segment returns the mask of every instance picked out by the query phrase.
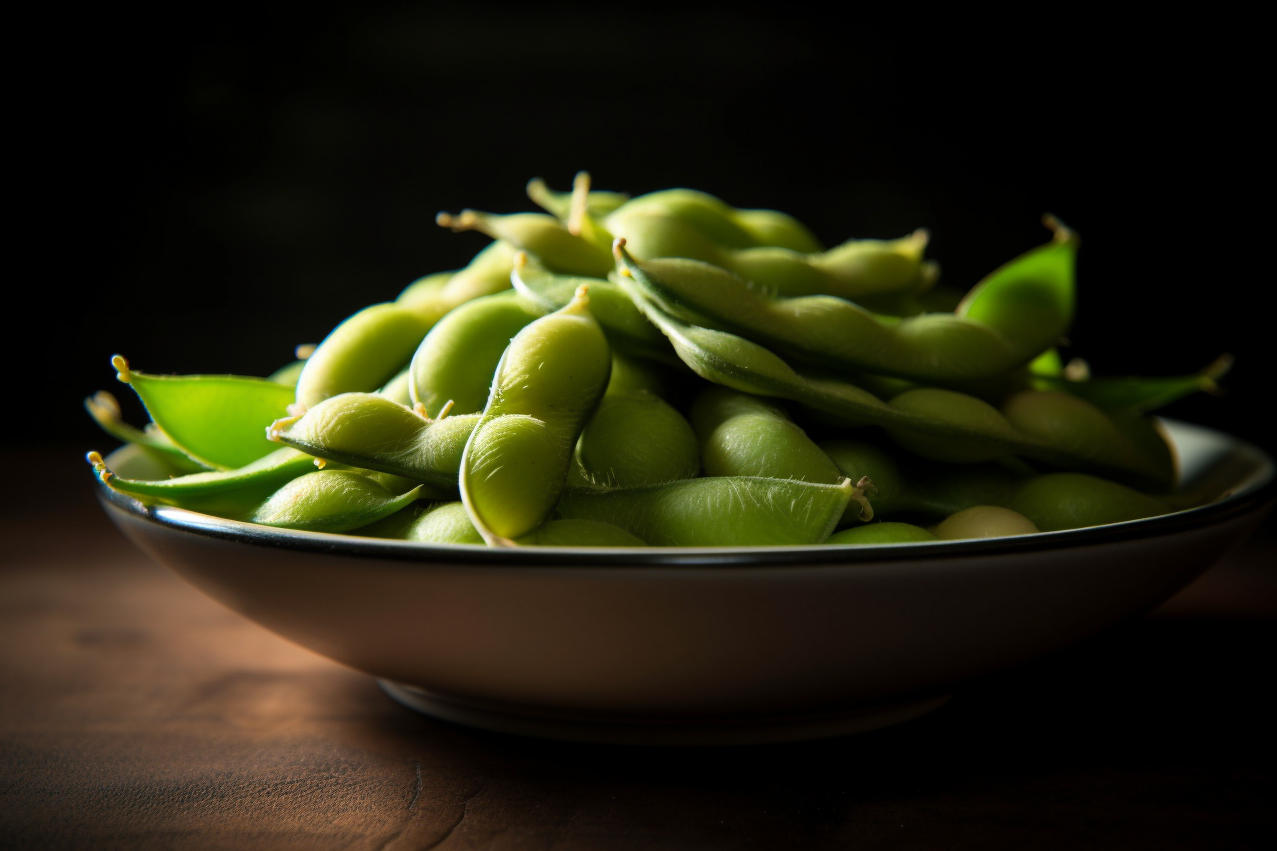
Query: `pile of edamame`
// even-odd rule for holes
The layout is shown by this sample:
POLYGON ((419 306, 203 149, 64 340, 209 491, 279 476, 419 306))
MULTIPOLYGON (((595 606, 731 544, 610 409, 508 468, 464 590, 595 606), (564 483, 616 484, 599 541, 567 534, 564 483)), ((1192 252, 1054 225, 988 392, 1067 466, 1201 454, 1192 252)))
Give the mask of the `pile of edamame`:
POLYGON ((1064 362, 1057 347, 1074 321, 1076 235, 1048 216, 1046 239, 965 290, 942 283, 923 230, 894 239, 852 239, 828 248, 796 217, 776 210, 739 209, 707 193, 680 187, 636 196, 593 190, 585 172, 564 192, 533 179, 527 193, 541 212, 440 214, 439 225, 485 233, 492 241, 462 269, 423 276, 390 301, 369 305, 343 321, 317 346, 298 348, 298 360, 262 377, 137 372, 121 355, 111 359, 119 379, 136 391, 152 420, 140 429, 123 422, 117 400, 104 390, 85 403, 105 432, 153 457, 168 477, 144 480, 117 475, 95 451, 87 456, 101 483, 141 500, 269 526, 435 543, 486 546, 678 546, 862 545, 1027 534, 1151 517, 1180 508, 1173 453, 1151 412, 1185 394, 1212 388, 1229 365, 1225 357, 1193 375, 1145 379, 1092 377, 1083 361, 1064 362))

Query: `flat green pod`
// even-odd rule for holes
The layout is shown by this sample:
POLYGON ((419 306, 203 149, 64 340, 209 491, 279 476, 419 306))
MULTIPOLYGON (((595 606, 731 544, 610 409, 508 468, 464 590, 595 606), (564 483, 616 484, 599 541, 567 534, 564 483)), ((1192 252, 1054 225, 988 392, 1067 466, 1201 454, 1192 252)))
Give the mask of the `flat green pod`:
POLYGON ((281 448, 241 468, 230 470, 203 471, 154 480, 125 477, 113 472, 97 452, 89 452, 87 458, 100 482, 115 491, 129 495, 147 505, 168 505, 244 521, 273 493, 289 481, 316 469, 314 458, 290 448, 281 448))
POLYGON ((191 458, 152 423, 141 429, 124 422, 118 399, 108 391, 102 390, 84 400, 84 407, 94 421, 104 432, 122 443, 135 445, 148 456, 174 475, 179 475, 206 470, 210 467, 191 458))
POLYGON ((212 468, 231 469, 242 467, 276 450, 278 446, 267 440, 265 429, 274 420, 286 414, 295 392, 289 386, 262 378, 230 375, 158 375, 132 370, 124 357, 117 355, 111 359, 119 380, 131 386, 138 395, 155 425, 186 455, 212 468))

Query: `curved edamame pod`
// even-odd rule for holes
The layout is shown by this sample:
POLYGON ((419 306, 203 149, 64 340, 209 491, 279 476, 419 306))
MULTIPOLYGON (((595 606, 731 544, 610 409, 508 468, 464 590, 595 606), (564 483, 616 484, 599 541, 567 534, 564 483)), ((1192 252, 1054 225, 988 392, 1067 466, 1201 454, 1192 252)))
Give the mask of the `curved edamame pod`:
POLYGON ((1061 337, 1071 318, 1071 252, 1067 241, 1023 256, 982 283, 968 309, 1000 324, 946 313, 923 314, 899 319, 883 318, 846 299, 825 295, 780 298, 751 284, 758 279, 747 280, 713 264, 678 258, 657 258, 639 264, 626 254, 625 267, 637 285, 666 312, 703 325, 702 316, 761 343, 775 345, 801 359, 828 367, 946 383, 988 379, 1025 363, 1061 337), (1016 317, 1033 326, 1033 332, 1018 328, 1016 317))
POLYGON ((479 418, 478 414, 445 416, 433 420, 380 394, 348 393, 332 397, 307 410, 304 414, 275 421, 269 428, 269 438, 311 455, 361 468, 396 475, 429 485, 441 494, 456 494, 463 449, 479 418))
POLYGON ((1065 468, 1093 469, 1109 477, 1126 479, 1160 488, 1174 481, 1174 469, 1166 466, 1165 457, 1153 457, 1134 443, 1099 410, 1076 398, 1067 408, 1037 393, 1020 394, 1015 413, 1016 425, 999 410, 972 396, 935 388, 920 388, 901 394, 888 403, 847 382, 801 375, 770 350, 735 335, 686 323, 664 312, 633 283, 632 263, 619 239, 616 251, 621 262, 621 281, 639 308, 671 340, 677 353, 692 370, 709 381, 755 394, 789 399, 823 412, 853 426, 879 425, 897 441, 925 457, 937 460, 973 462, 1018 454, 1065 468), (1078 442, 1076 437, 1084 431, 1103 438, 1102 443, 1078 442), (1073 418, 1050 425, 1044 412, 1073 418), (1016 426, 1029 426, 1027 433, 1016 426))
POLYGON ((849 479, 835 485, 758 477, 703 477, 629 490, 564 492, 555 515, 560 518, 597 520, 617 525, 653 546, 756 546, 816 544, 824 541, 832 532, 852 499, 862 494, 867 482, 854 486, 849 479))
POLYGON ((617 218, 624 209, 608 219, 608 227, 616 237, 625 239, 631 253, 646 263, 659 259, 684 259, 708 263, 747 281, 756 289, 788 297, 830 295, 861 302, 907 295, 916 296, 928 291, 938 281, 938 265, 922 257, 929 237, 925 229, 895 240, 853 239, 826 251, 810 254, 774 246, 731 248, 722 246, 704 233, 676 216, 646 213, 617 218))
POLYGON ((476 528, 490 544, 503 545, 546 522, 563 488, 571 462, 573 450, 585 422, 601 398, 608 381, 611 359, 605 336, 588 309, 587 288, 581 287, 572 302, 562 309, 535 320, 516 335, 500 360, 486 407, 465 448, 459 478, 462 499, 476 528))

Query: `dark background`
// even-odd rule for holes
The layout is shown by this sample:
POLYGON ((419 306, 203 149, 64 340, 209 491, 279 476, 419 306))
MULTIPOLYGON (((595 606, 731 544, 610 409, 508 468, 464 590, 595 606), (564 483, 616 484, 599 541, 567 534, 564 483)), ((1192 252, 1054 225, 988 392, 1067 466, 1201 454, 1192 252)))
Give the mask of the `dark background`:
POLYGON ((1052 212, 1081 235, 1079 314, 1070 349, 1102 374, 1171 374, 1197 370, 1225 351, 1238 357, 1224 396, 1187 399, 1166 411, 1272 446, 1259 406, 1272 365, 1264 299, 1270 288, 1267 160, 1261 157, 1261 58, 1244 26, 1089 18, 1052 9, 997 21, 937 20, 914 10, 877 22, 857 7, 832 16, 785 9, 673 12, 649 6, 432 7, 372 4, 344 17, 193 8, 161 19, 77 18, 27 32, 43 57, 20 76, 24 153, 17 170, 35 191, 19 195, 22 219, 8 297, 12 333, 34 332, 18 359, 36 400, 4 419, 7 440, 65 443, 76 450, 114 448, 81 411, 81 399, 103 387, 133 404, 108 362, 119 351, 140 371, 267 374, 363 305, 391 299, 417 276, 463 265, 487 239, 437 228, 434 214, 471 207, 504 213, 534 209, 523 188, 536 175, 565 190, 577 170, 590 170, 596 187, 639 193, 680 184, 709 191, 738 206, 776 207, 795 213, 829 244, 850 237, 895 237, 926 226, 945 281, 964 286, 1049 236, 1039 219, 1052 212))

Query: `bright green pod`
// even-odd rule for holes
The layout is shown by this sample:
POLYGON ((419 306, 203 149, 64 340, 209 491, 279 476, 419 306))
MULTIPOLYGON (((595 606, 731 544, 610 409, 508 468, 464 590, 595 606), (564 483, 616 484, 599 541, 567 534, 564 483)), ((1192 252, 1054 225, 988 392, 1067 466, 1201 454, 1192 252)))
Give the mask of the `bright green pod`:
POLYGON ((177 475, 208 470, 209 466, 192 459, 168 437, 151 423, 141 429, 135 427, 123 421, 120 405, 117 398, 108 391, 102 390, 84 400, 84 407, 96 424, 106 433, 120 442, 134 445, 172 474, 177 475))
POLYGON ((350 531, 380 520, 404 508, 422 495, 422 486, 417 486, 402 492, 396 492, 374 477, 358 471, 348 470, 316 470, 293 479, 274 493, 251 514, 250 521, 264 525, 301 530, 338 533, 350 531))
POLYGON ((594 240, 573 232, 553 216, 537 213, 522 213, 499 215, 473 210, 465 210, 455 216, 441 212, 436 218, 437 223, 456 232, 476 230, 536 256, 551 269, 564 273, 600 278, 606 277, 613 265, 605 241, 611 238, 605 234, 594 240))
POLYGON ((1075 271, 1078 238, 1059 221, 1048 215, 1044 223, 1054 232, 1052 241, 1020 255, 988 275, 967 294, 955 310, 957 315, 990 328, 1006 339, 1014 352, 1016 364, 1026 363, 1047 349, 1057 345, 1071 327, 1076 306, 1075 271))
POLYGON ((419 510, 407 509, 359 530, 359 534, 392 538, 420 543, 439 544, 461 544, 484 545, 484 540, 472 523, 463 504, 458 501, 432 503, 419 510))
POLYGON ((296 387, 296 402, 306 409, 328 398, 347 392, 372 392, 383 386, 405 367, 436 317, 433 312, 421 313, 393 302, 383 302, 363 308, 342 322, 320 343, 303 368, 296 387))
POLYGON ((330 398, 307 410, 303 415, 280 419, 271 424, 269 438, 313 456, 361 468, 399 476, 429 485, 437 492, 455 494, 465 444, 479 419, 478 414, 447 416, 433 420, 380 394, 350 393, 330 398))
POLYGON ((240 468, 232 470, 203 471, 154 480, 138 479, 121 476, 108 468, 103 458, 97 452, 90 452, 87 458, 100 482, 115 491, 129 495, 147 505, 168 505, 237 520, 247 520, 255 509, 276 490, 292 479, 315 470, 315 458, 289 448, 282 448, 240 468))
POLYGON ((186 455, 207 466, 218 469, 236 469, 252 462, 278 449, 265 438, 265 428, 275 419, 285 414, 295 394, 291 387, 262 378, 228 375, 159 375, 133 371, 123 356, 116 355, 111 359, 119 380, 131 386, 138 395, 155 425, 186 455))
POLYGON ((859 546, 870 545, 925 542, 939 540, 936 536, 926 529, 909 523, 887 521, 869 523, 837 531, 830 536, 825 543, 830 544, 855 545, 859 546))
POLYGON ((606 388, 612 359, 604 333, 589 311, 587 290, 583 286, 570 304, 529 324, 514 337, 498 365, 487 405, 466 446, 460 476, 460 493, 473 522, 489 544, 504 545, 547 521, 562 491, 580 432, 606 388))
POLYGON ((558 505, 558 518, 596 520, 619 526, 652 546, 696 547, 709 546, 774 546, 821 544, 832 532, 858 489, 848 479, 836 484, 818 484, 794 480, 753 477, 703 477, 654 486, 616 491, 571 491, 564 494, 558 505))
POLYGON ((519 331, 545 312, 513 289, 479 297, 457 307, 444 316, 423 338, 412 357, 408 371, 410 396, 413 403, 423 405, 427 412, 439 412, 450 401, 453 414, 481 413, 485 406, 497 365, 510 341, 519 331))

